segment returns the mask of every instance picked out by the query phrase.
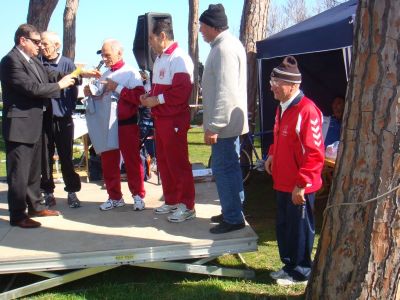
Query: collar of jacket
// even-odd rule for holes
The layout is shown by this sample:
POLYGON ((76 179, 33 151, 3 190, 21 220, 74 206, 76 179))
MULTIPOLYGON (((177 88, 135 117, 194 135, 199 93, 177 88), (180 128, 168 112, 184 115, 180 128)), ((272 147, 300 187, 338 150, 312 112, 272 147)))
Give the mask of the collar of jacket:
POLYGON ((169 55, 171 55, 175 50, 178 46, 178 43, 177 42, 173 42, 169 47, 164 50, 162 54, 169 55))
POLYGON ((229 33, 228 29, 227 29, 223 31, 210 43, 211 47, 214 47, 216 45, 226 37, 229 33))
MULTIPOLYGON (((290 104, 285 111, 291 107, 298 104, 304 96, 304 94, 300 89, 300 92, 293 100, 290 104)), ((280 105, 278 105, 279 111, 280 115, 282 110, 282 109, 280 105)))
POLYGON ((56 67, 57 67, 59 63, 61 58, 61 54, 59 52, 58 55, 56 58, 52 59, 50 59, 50 60, 43 56, 40 56, 40 59, 43 65, 50 65, 56 67))
POLYGON ((304 96, 304 94, 300 89, 300 93, 297 95, 289 106, 288 108, 289 108, 294 105, 297 105, 304 96))
POLYGON ((119 61, 110 67, 110 70, 113 72, 123 67, 125 63, 123 60, 121 60, 119 61))

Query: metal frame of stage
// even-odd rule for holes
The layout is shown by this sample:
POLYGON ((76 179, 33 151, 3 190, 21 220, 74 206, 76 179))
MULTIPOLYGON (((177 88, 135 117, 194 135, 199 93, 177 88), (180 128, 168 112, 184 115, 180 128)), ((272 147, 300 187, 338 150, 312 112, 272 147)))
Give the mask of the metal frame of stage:
MULTIPOLYGON (((67 267, 68 263, 61 259, 55 264, 59 265, 65 262, 67 264, 61 269, 57 268, 53 263, 43 261, 44 265, 39 267, 39 262, 29 264, 33 269, 37 269, 37 271, 22 269, 21 266, 25 262, 20 262, 20 264, 13 264, 16 270, 9 269, 10 273, 15 274, 21 272, 32 274, 46 278, 19 288, 5 291, 0 294, 0 299, 14 299, 25 296, 68 283, 83 278, 107 271, 124 265, 174 271, 201 274, 215 276, 236 277, 249 279, 255 276, 254 271, 249 269, 238 269, 209 265, 204 265, 222 255, 208 256, 190 263, 175 261, 150 261, 141 263, 131 259, 136 255, 136 251, 129 254, 125 253, 114 257, 114 261, 119 261, 112 264, 107 264, 102 260, 109 261, 110 257, 103 256, 98 259, 89 259, 90 263, 97 266, 83 268, 79 270, 75 270, 62 275, 44 270, 60 270, 71 269, 67 267), (43 267, 51 265, 53 267, 43 267)), ((258 245, 253 241, 249 241, 246 251, 255 251, 258 245)), ((240 253, 235 253, 239 258, 245 265, 245 262, 240 253)), ((197 254, 205 252, 199 248, 193 252, 197 254)), ((75 262, 79 264, 86 262, 83 257, 79 263, 75 257, 75 262)), ((4 274, 8 274, 7 269, 6 272, 1 268, 0 273, 4 274)), ((192 251, 184 251, 188 255, 192 251)), ((237 245, 243 249, 243 245, 237 245)), ((181 252, 177 251, 174 256, 181 252)), ((213 249, 213 252, 217 249, 213 249)))
MULTIPOLYGON (((44 278, 22 287, 11 289, 12 278, 5 291, 1 291, 0 299, 15 299, 122 266, 133 266, 218 276, 252 278, 255 274, 252 269, 236 269, 210 265, 211 261, 222 255, 235 254, 245 263, 240 253, 257 251, 257 236, 248 224, 244 229, 224 234, 212 235, 207 231, 210 227, 209 216, 219 214, 220 210, 214 182, 196 183, 196 206, 197 218, 187 221, 183 224, 175 224, 165 221, 166 215, 154 215, 151 209, 157 206, 162 195, 161 187, 155 184, 145 184, 148 195, 146 204, 147 210, 142 212, 134 212, 126 206, 107 212, 99 212, 98 207, 98 200, 105 192, 98 183, 83 183, 80 197, 87 200, 79 210, 69 209, 65 201, 57 200, 58 209, 63 213, 62 217, 39 218, 43 225, 41 229, 22 229, 8 226, 7 220, 4 185, 0 187, 0 253, 0 274, 31 273, 44 278), (46 245, 46 239, 53 242, 46 245), (56 271, 64 271, 59 275, 56 271)), ((62 184, 57 184, 55 194, 57 199, 65 197, 62 184)), ((126 183, 123 188, 126 196, 126 183)))

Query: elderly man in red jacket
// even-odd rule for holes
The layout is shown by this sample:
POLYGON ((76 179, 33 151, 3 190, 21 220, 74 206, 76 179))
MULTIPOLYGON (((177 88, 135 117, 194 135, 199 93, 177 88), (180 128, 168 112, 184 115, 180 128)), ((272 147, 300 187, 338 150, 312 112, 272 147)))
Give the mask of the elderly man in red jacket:
POLYGON ((278 271, 270 273, 271 277, 277 280, 278 285, 289 285, 297 283, 305 283, 310 276, 312 263, 311 256, 315 233, 313 211, 315 193, 322 186, 321 173, 324 161, 324 145, 322 135, 322 114, 315 104, 303 94, 299 88, 301 81, 301 74, 298 69, 296 59, 289 55, 272 71, 270 83, 275 99, 279 101, 276 113, 274 131, 274 143, 270 147, 265 165, 266 171, 272 175, 277 196, 278 208, 276 230, 279 251, 284 267, 278 271))
POLYGON ((85 87, 85 95, 90 97, 87 102, 94 104, 96 108, 92 114, 87 110, 86 118, 90 137, 96 153, 101 153, 101 158, 104 180, 109 198, 99 206, 100 210, 105 211, 126 205, 121 190, 120 163, 120 153, 124 159, 127 176, 128 186, 133 198, 133 211, 142 211, 145 207, 144 171, 139 152, 140 147, 139 134, 139 128, 137 124, 137 115, 140 95, 145 92, 141 77, 138 71, 124 62, 122 45, 116 39, 106 39, 103 44, 101 51, 102 57, 108 69, 96 83, 85 87), (126 87, 132 88, 132 96, 128 99, 124 98, 122 91, 126 87), (111 118, 117 116, 117 121, 111 118))

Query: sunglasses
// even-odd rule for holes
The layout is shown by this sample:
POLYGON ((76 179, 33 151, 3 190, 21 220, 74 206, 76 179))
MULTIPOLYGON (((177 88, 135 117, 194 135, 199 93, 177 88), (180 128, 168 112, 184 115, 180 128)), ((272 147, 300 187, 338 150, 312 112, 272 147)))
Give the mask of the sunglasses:
POLYGON ((25 37, 25 39, 27 39, 31 41, 33 43, 38 46, 41 44, 41 40, 39 39, 33 39, 29 37, 25 37))

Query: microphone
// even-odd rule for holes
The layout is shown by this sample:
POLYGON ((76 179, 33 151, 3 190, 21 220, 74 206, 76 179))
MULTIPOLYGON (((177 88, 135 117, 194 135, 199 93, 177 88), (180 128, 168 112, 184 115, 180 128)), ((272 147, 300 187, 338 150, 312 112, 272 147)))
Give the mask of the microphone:
POLYGON ((104 65, 104 61, 102 60, 101 59, 98 65, 97 64, 96 70, 100 70, 100 68, 104 65))

